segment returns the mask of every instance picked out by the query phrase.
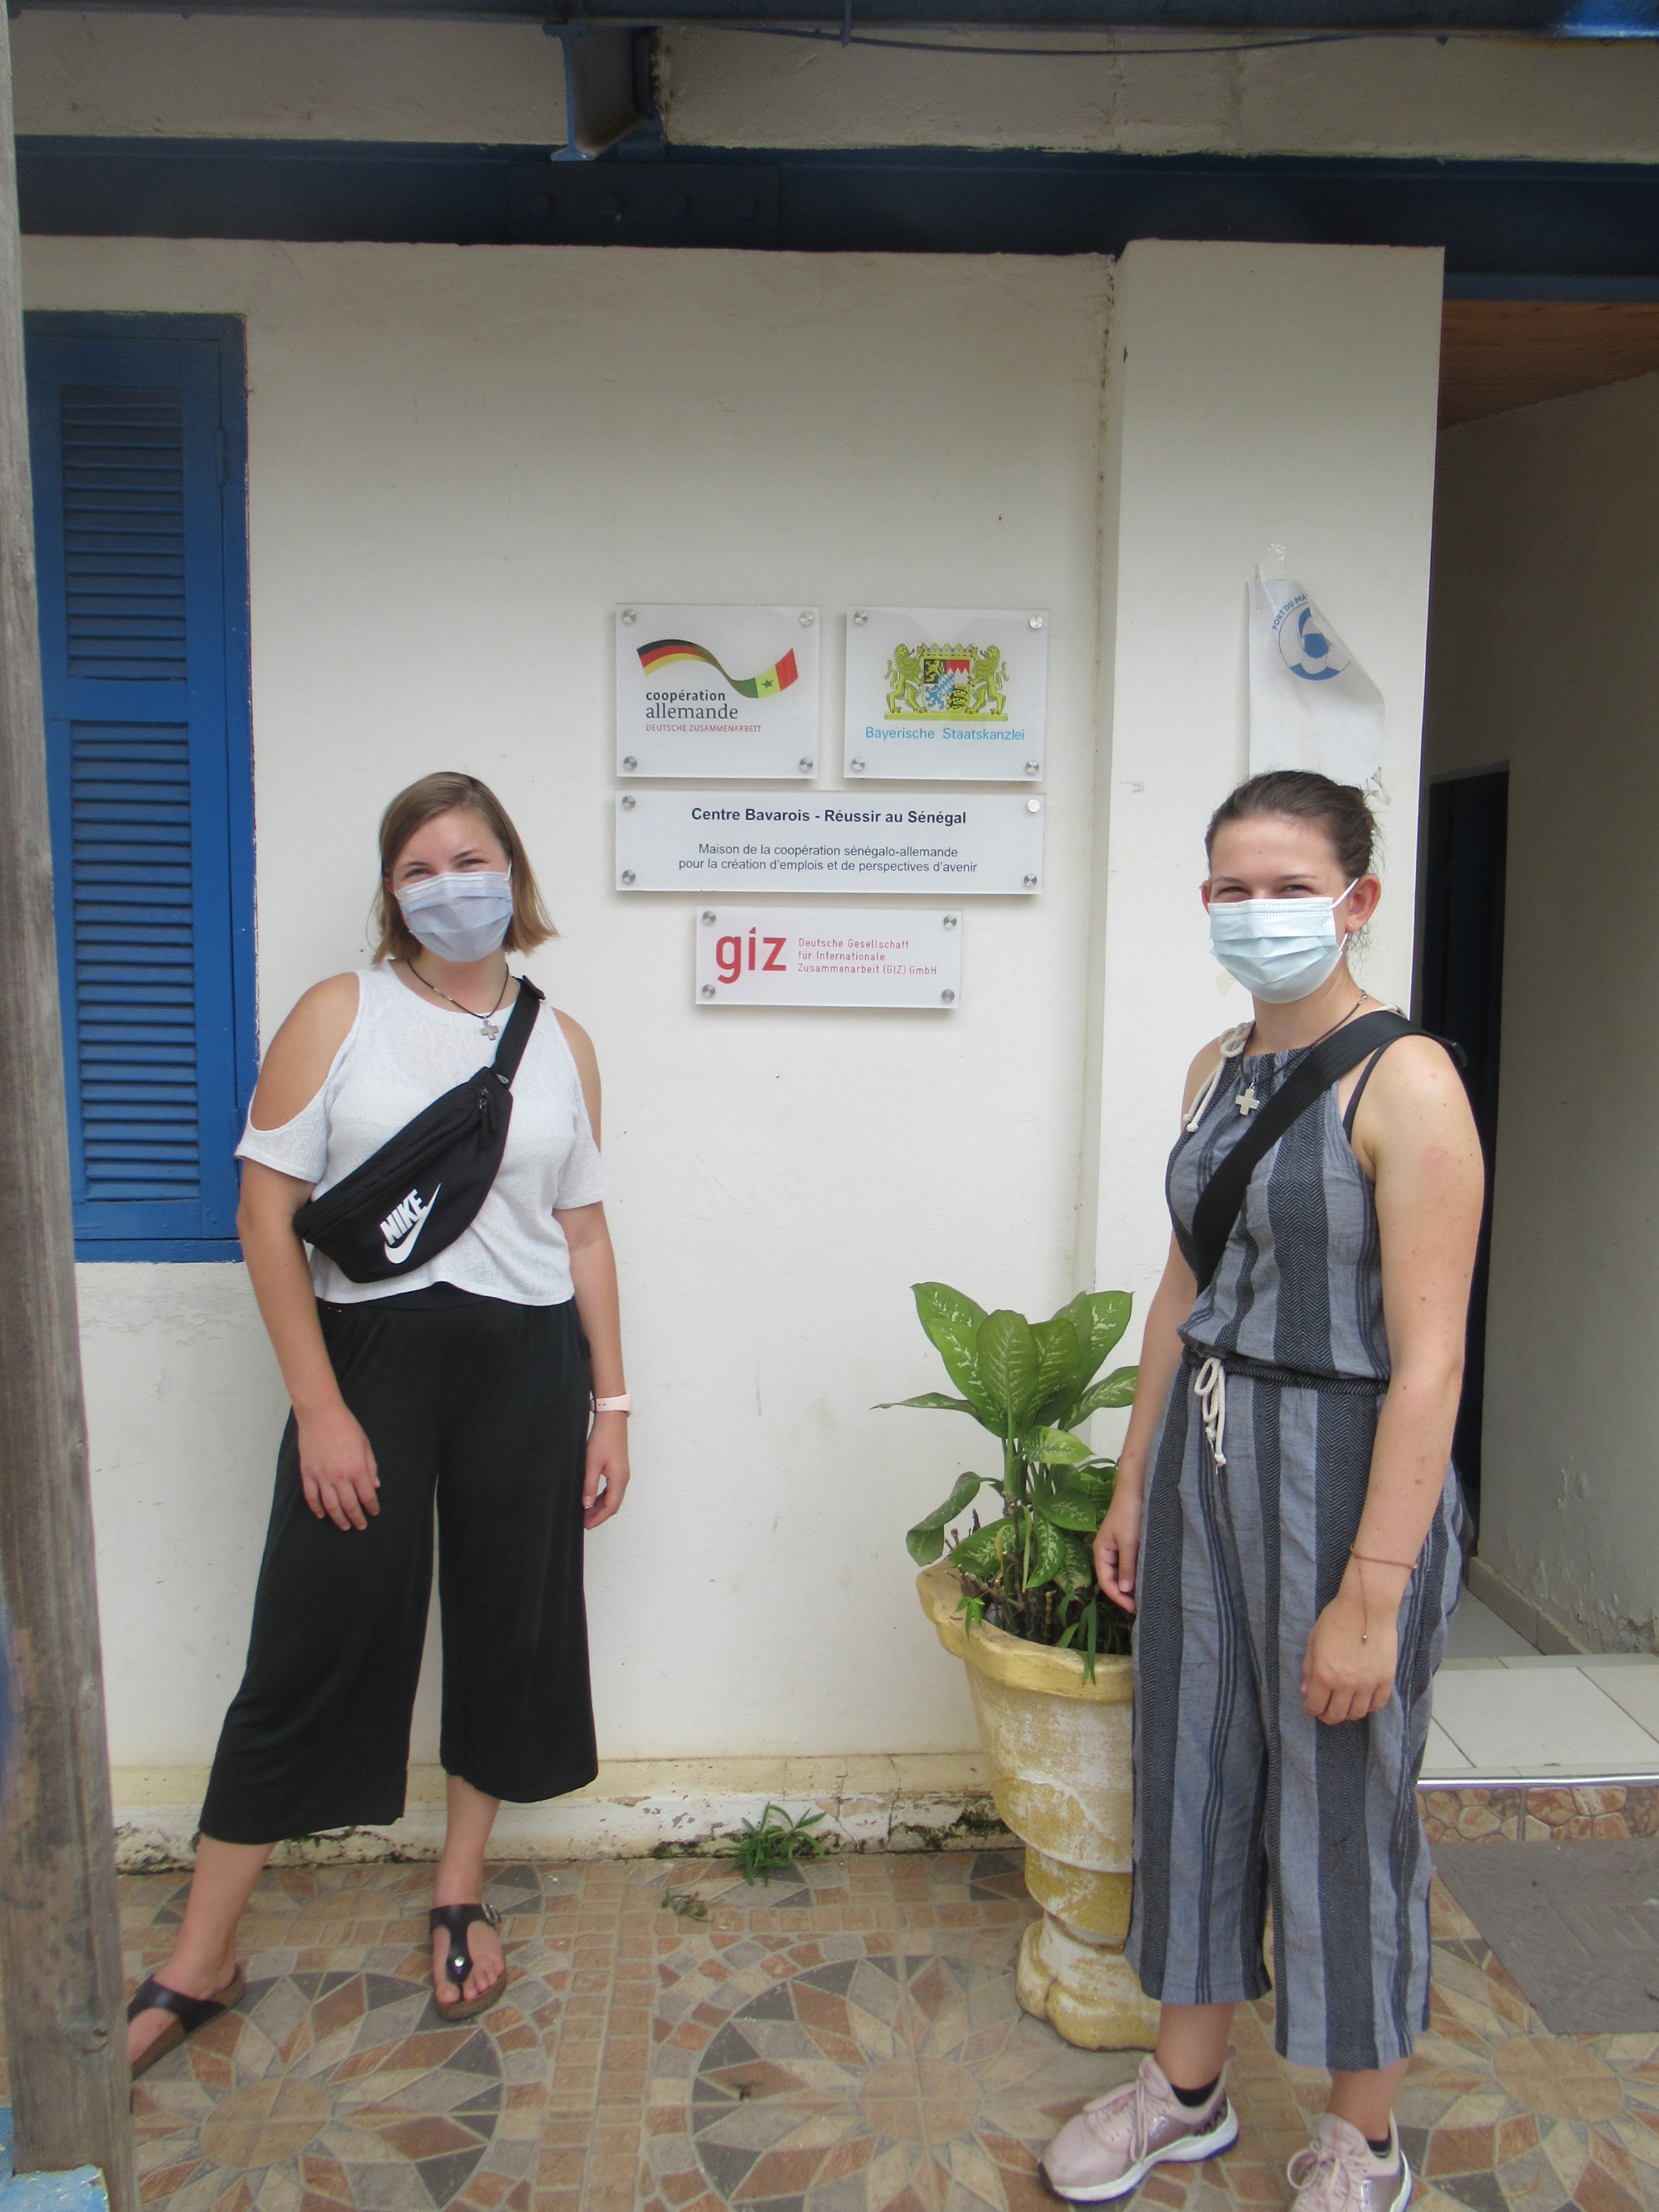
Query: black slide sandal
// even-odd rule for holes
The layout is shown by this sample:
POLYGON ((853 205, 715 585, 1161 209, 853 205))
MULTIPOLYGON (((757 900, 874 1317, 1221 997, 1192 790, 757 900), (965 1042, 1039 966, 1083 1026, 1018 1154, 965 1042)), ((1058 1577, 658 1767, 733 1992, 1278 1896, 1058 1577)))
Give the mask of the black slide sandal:
POLYGON ((192 2034, 240 2002, 246 1987, 244 1969, 239 1965, 232 1979, 214 1998, 193 1998, 159 1983, 153 1975, 144 1980, 130 2002, 126 2011, 129 2023, 145 2011, 154 2009, 173 2014, 172 2021, 132 2064, 132 2075, 136 2079, 192 2034))
MULTIPOLYGON (((428 1917, 429 1932, 446 1930, 450 1937, 444 1968, 450 1982, 460 1992, 474 1967, 465 1932, 472 1924, 482 1923, 498 1929, 501 1918, 496 1909, 486 1903, 430 1908, 428 1917)), ((492 2007, 504 1992, 509 1976, 504 1961, 502 1972, 487 1992, 471 1999, 460 1998, 447 2003, 440 1997, 434 1982, 433 2006, 441 2019, 453 2021, 471 2019, 492 2007)))

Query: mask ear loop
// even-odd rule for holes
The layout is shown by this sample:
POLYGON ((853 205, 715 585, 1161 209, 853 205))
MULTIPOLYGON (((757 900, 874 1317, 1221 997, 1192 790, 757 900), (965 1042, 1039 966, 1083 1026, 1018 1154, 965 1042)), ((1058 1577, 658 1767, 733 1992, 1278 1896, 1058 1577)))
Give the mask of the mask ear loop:
MULTIPOLYGON (((1360 929, 1357 927, 1346 930, 1340 947, 1340 957, 1346 957, 1349 946, 1360 933, 1360 929)), ((1335 908, 1345 902, 1357 886, 1361 878, 1355 878, 1339 896, 1332 901, 1332 911, 1334 924, 1335 908)))

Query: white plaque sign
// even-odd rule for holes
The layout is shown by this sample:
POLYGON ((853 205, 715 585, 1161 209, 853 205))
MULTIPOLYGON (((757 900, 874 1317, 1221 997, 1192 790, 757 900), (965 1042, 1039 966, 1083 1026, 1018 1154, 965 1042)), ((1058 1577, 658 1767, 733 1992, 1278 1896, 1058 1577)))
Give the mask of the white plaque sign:
POLYGON ((1022 793, 789 793, 760 790, 686 791, 641 788, 617 793, 617 885, 623 890, 854 891, 939 895, 1034 894, 1042 889, 1044 800, 1022 793))
POLYGON ((696 987, 698 1004, 952 1008, 960 1003, 962 918, 959 911, 724 907, 702 909, 696 931, 696 987))
POLYGON ((617 744, 619 776, 687 778, 811 777, 818 767, 819 709, 818 617, 815 609, 785 606, 667 605, 630 603, 617 612, 617 744))
POLYGON ((855 608, 847 617, 845 772, 849 779, 918 777, 1032 782, 1042 778, 1045 757, 1048 620, 1044 611, 855 608))

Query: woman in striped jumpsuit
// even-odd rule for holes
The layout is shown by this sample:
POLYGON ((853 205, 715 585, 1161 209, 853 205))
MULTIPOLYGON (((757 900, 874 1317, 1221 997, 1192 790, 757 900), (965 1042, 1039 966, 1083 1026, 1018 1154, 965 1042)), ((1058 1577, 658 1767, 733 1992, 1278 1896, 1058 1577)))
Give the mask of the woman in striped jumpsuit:
POLYGON ((1231 2008, 1274 1990, 1279 2053, 1333 2074, 1329 2110, 1291 2168, 1298 2212, 1403 2212, 1412 2185, 1391 2110, 1428 2002, 1430 1867, 1413 1794, 1429 1727, 1431 1686, 1461 1580, 1460 1498, 1449 1458, 1484 1182, 1479 1142, 1458 1073, 1441 1045, 1413 1034, 1356 1066, 1295 1121, 1255 1165, 1219 1266, 1200 1292, 1190 1231, 1199 1193, 1306 1050, 1376 1006, 1349 974, 1346 942, 1376 908, 1372 820, 1361 793, 1312 775, 1281 771, 1246 783, 1217 811, 1206 839, 1212 949, 1254 996, 1254 1018, 1200 1052, 1191 1068, 1167 1186, 1174 1231, 1167 1268, 1147 1317, 1138 1394, 1095 1559, 1103 1589, 1136 1611, 1135 1888, 1127 1957, 1162 2010, 1158 2045, 1134 2081, 1085 2108, 1048 2147, 1042 2172, 1054 2192, 1084 2203, 1127 2195, 1157 2163, 1216 2155, 1237 2136, 1224 2081, 1231 2008), (1273 1921, 1271 1984, 1262 1954, 1267 1907, 1273 1921))

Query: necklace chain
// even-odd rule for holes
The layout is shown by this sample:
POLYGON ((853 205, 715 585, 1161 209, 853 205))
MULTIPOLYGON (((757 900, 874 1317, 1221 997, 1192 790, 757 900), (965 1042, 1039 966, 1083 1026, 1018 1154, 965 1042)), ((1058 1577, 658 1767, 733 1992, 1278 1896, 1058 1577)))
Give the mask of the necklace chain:
MULTIPOLYGON (((1365 1003, 1369 994, 1362 990, 1354 1003, 1324 1031, 1304 1047, 1289 1048, 1297 1051, 1308 1050, 1331 1036, 1353 1017, 1365 1003)), ((1247 1048, 1255 1033, 1255 1025, 1253 1022, 1249 1036, 1246 1040, 1247 1048)))
MULTIPOLYGON (((1292 1048, 1297 1050, 1310 1050, 1332 1035, 1354 1016, 1364 1004, 1369 994, 1362 989, 1358 997, 1342 1016, 1306 1047, 1292 1048)), ((1235 1094, 1235 1104, 1241 1117, 1248 1118, 1262 1103, 1251 1079, 1243 1091, 1235 1094)), ((1247 1046, 1251 1037, 1248 1035, 1245 1041, 1247 1046)), ((1253 1022, 1250 1035, 1254 1034, 1253 1022)))
POLYGON ((483 1026, 483 1035, 492 1036, 497 1033, 490 1025, 505 997, 507 988, 511 980, 510 969, 504 969, 503 981, 495 1002, 485 1013, 465 1006, 422 975, 411 958, 407 963, 410 971, 424 988, 471 1018, 479 1020, 483 1026))

